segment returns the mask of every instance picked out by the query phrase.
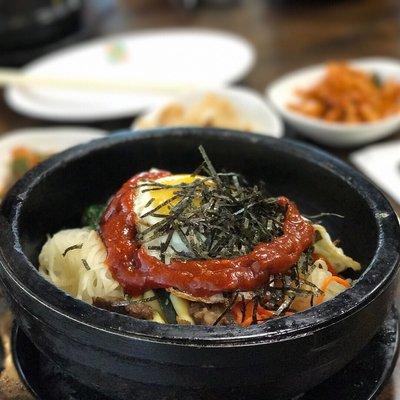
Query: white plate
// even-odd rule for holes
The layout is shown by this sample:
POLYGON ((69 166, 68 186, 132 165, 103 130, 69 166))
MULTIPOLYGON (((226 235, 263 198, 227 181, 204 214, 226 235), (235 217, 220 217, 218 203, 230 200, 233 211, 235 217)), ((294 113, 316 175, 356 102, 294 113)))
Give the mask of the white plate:
POLYGON ((369 177, 373 181, 400 204, 400 140, 385 143, 373 145, 353 153, 350 156, 351 161, 369 177))
MULTIPOLYGON (((255 61, 255 51, 251 44, 242 38, 228 32, 194 29, 153 30, 119 35, 98 39, 55 52, 24 67, 23 71, 28 74, 32 73, 76 77, 89 76, 98 79, 117 79, 126 80, 130 79, 171 83, 181 83, 202 84, 206 87, 223 86, 243 78, 251 69, 255 61)), ((11 87, 6 92, 6 100, 10 107, 21 113, 38 118, 62 121, 90 121, 132 116, 141 111, 157 106, 169 99, 164 95, 133 93, 110 93, 90 91, 63 90, 57 89, 11 87)))
MULTIPOLYGON (((190 107, 201 100, 206 93, 212 93, 231 102, 238 112, 242 119, 249 122, 253 128, 253 132, 278 138, 282 137, 283 133, 283 125, 280 118, 265 101, 260 94, 253 90, 246 88, 236 87, 230 88, 222 88, 213 90, 197 91, 183 95, 173 100, 173 103, 181 104, 185 107, 190 107)), ((166 104, 164 104, 138 118, 133 126, 135 130, 140 119, 153 120, 166 104)))
POLYGON ((105 136, 105 132, 97 129, 74 127, 47 127, 45 128, 31 128, 16 130, 0 136, 0 189, 5 185, 9 172, 9 165, 11 158, 11 150, 18 146, 23 146, 37 152, 52 154, 65 150, 76 145, 84 143, 105 136))
MULTIPOLYGON (((300 131, 303 135, 311 138, 318 142, 336 147, 360 145, 388 136, 395 131, 400 128, 400 115, 393 116, 371 123, 360 123, 354 124, 332 123, 302 115, 290 110, 287 105, 297 99, 295 92, 296 89, 308 88, 318 81, 324 75, 326 68, 326 64, 321 64, 291 73, 277 80, 267 87, 266 93, 272 104, 281 114, 288 123, 300 131)), ((384 80, 389 79, 395 79, 400 81, 400 63, 396 60, 384 58, 367 58, 350 61, 350 64, 357 68, 368 72, 375 73, 384 80)))

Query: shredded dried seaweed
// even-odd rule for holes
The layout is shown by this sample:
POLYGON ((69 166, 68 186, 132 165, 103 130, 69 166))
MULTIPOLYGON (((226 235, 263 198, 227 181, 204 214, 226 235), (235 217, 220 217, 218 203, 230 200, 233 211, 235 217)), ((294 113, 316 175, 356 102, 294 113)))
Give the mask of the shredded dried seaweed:
POLYGON ((213 325, 217 325, 221 320, 232 308, 236 303, 240 303, 243 322, 246 314, 246 305, 249 301, 253 301, 253 308, 252 323, 261 323, 257 319, 256 313, 258 305, 274 313, 274 317, 284 316, 286 312, 291 310, 291 305, 296 297, 310 298, 310 303, 313 304, 315 297, 323 293, 316 285, 306 279, 314 269, 314 262, 312 258, 313 247, 311 247, 303 253, 296 264, 286 274, 277 274, 271 275, 269 281, 253 292, 245 292, 237 291, 233 293, 225 293, 225 297, 230 299, 228 304, 221 315, 217 319, 213 325))
POLYGON ((215 321, 213 324, 214 326, 219 324, 218 323, 222 320, 222 318, 230 312, 237 299, 239 295, 239 292, 234 292, 229 303, 222 313, 220 315, 215 321))
POLYGON ((159 257, 163 262, 169 249, 175 250, 171 247, 171 239, 175 232, 186 246, 186 251, 174 252, 176 258, 187 260, 192 259, 220 259, 243 255, 252 251, 255 246, 261 242, 269 242, 282 234, 285 210, 278 202, 277 198, 268 196, 263 184, 250 186, 240 174, 232 173, 217 172, 202 146, 199 149, 204 161, 193 174, 202 174, 191 183, 186 183, 171 185, 158 182, 143 182, 137 186, 143 191, 148 191, 166 189, 174 189, 174 195, 162 203, 143 214, 141 218, 148 216, 159 217, 159 221, 138 234, 138 239, 143 243, 150 242, 157 238, 165 238, 161 245, 151 249, 159 251, 159 257), (169 213, 163 214, 159 212, 167 206, 169 213))
POLYGON ((91 269, 86 259, 81 259, 83 265, 88 272, 90 269, 91 269))
POLYGON ((67 253, 74 250, 78 249, 82 249, 83 245, 83 243, 79 243, 81 244, 76 244, 69 247, 65 249, 65 250, 62 255, 64 257, 66 257, 67 253))

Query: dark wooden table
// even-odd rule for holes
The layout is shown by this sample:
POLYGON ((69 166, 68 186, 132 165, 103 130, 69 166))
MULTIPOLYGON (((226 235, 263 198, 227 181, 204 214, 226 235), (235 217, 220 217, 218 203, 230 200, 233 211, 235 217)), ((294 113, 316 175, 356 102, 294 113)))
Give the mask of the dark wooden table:
MULTIPOLYGON (((242 35, 254 44, 258 55, 257 63, 247 78, 242 83, 262 92, 267 84, 284 73, 308 65, 334 59, 343 59, 367 56, 378 56, 400 58, 400 0, 316 0, 312 1, 300 0, 247 0, 239 1, 233 6, 222 8, 203 7, 190 11, 175 7, 168 0, 122 0, 116 3, 106 0, 101 2, 93 0, 87 4, 86 18, 91 21, 91 34, 95 36, 154 27, 204 27, 228 30, 242 35)), ((10 130, 23 127, 51 125, 50 123, 24 117, 7 108, 4 102, 0 97, 0 134, 10 130)), ((378 400, 387 400, 400 399, 400 363, 398 363, 393 375, 381 394, 378 400)), ((92 125, 111 130, 128 127, 130 120, 121 120, 92 125)), ((339 150, 325 148, 345 160, 352 149, 339 150)), ((400 132, 387 140, 400 139, 400 132)), ((400 205, 393 203, 396 210, 400 212, 400 205)), ((292 132, 291 136, 298 136, 292 132)))

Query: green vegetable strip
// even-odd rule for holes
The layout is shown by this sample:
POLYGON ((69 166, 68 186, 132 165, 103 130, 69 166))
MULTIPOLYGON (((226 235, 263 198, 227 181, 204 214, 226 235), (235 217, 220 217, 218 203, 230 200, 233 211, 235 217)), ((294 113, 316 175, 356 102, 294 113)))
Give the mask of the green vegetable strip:
POLYGON ((177 324, 176 317, 177 315, 169 296, 168 292, 167 292, 163 289, 156 289, 158 290, 154 290, 156 296, 159 302, 164 319, 167 323, 173 324, 177 324))

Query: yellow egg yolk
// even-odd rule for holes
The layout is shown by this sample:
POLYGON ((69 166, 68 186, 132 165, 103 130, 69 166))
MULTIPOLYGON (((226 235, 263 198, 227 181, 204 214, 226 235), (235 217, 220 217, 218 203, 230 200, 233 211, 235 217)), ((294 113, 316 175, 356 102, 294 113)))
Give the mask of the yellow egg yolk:
MULTIPOLYGON (((165 203, 166 204, 157 210, 157 214, 165 215, 169 215, 171 208, 178 204, 181 200, 183 199, 179 196, 174 199, 173 198, 180 189, 172 187, 170 188, 159 188, 148 191, 149 196, 153 199, 149 208, 153 209, 165 203), (168 200, 173 199, 170 201, 168 200)), ((207 178, 197 175, 182 174, 180 175, 173 175, 158 179, 156 182, 159 183, 172 186, 186 184, 190 184, 197 180, 203 180, 207 178)), ((200 199, 194 199, 194 205, 200 205, 200 199)))

